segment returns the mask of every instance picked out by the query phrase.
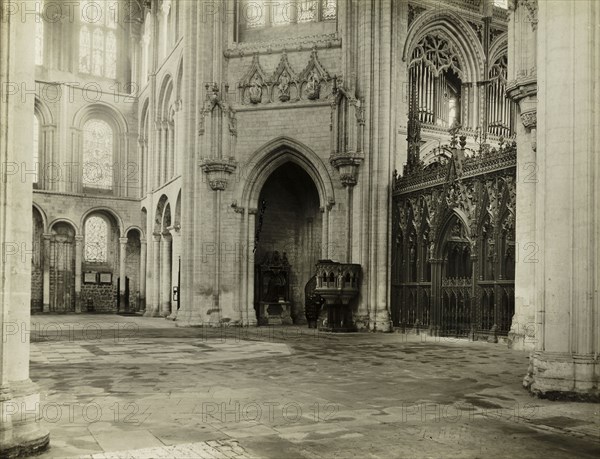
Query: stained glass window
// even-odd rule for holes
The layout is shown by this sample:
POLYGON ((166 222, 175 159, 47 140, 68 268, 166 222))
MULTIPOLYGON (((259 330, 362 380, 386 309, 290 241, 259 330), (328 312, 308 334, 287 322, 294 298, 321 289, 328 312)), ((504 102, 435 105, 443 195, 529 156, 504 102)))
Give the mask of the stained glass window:
POLYGON ((84 230, 85 232, 85 238, 84 257, 87 262, 98 263, 107 262, 108 242, 108 225, 104 218, 97 216, 91 216, 86 221, 84 230))
POLYGON ((308 0, 284 1, 245 0, 242 7, 241 16, 245 24, 246 28, 254 28, 283 25, 294 23, 300 23, 324 21, 336 19, 337 0, 308 0))
POLYGON ((104 75, 104 33, 102 29, 96 28, 93 33, 92 44, 92 73, 100 76, 104 75))
POLYGON ((80 31, 80 72, 111 78, 116 78, 117 48, 117 39, 114 31, 117 26, 117 19, 118 5, 116 1, 98 0, 83 2, 81 8, 81 19, 82 25, 80 31))
POLYGON ((38 183, 39 177, 39 162, 40 156, 39 152, 40 144, 39 142, 40 126, 38 117, 34 115, 33 132, 33 141, 32 164, 32 169, 35 169, 35 174, 33 177, 33 182, 34 184, 38 183))
POLYGON ((109 124, 102 120, 96 119, 92 119, 85 123, 83 133, 83 183, 84 187, 111 190, 113 185, 113 131, 109 124))
POLYGON ((312 22, 318 20, 318 0, 312 0, 310 1, 300 1, 298 5, 298 15, 297 22, 312 22))
POLYGON ((336 0, 322 0, 322 20, 332 20, 336 18, 336 0))

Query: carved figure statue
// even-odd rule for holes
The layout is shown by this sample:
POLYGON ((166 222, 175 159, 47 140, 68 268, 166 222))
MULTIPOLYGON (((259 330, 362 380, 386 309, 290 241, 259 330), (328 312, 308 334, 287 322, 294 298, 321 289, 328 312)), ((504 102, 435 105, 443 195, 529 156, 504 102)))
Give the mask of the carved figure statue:
POLYGON ((283 102, 290 100, 290 89, 289 87, 290 79, 287 71, 284 71, 279 79, 279 83, 278 87, 279 91, 279 100, 283 102))
POLYGON ((250 102, 254 104, 260 103, 262 99, 262 81, 257 73, 252 80, 251 85, 249 88, 249 94, 250 102))
POLYGON ((307 98, 311 100, 315 100, 319 98, 320 94, 320 82, 321 80, 316 71, 312 70, 311 74, 309 75, 308 80, 306 87, 307 94, 307 98))

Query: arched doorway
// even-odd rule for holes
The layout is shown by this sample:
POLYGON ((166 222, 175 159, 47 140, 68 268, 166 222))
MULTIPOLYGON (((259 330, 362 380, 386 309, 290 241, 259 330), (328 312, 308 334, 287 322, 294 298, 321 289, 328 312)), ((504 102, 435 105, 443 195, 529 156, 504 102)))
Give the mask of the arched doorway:
POLYGON ((33 210, 32 252, 31 281, 31 313, 38 313, 43 312, 44 270, 43 240, 44 228, 44 220, 40 211, 34 205, 33 210))
POLYGON ((126 286, 125 290, 128 303, 128 311, 133 311, 137 312, 140 308, 140 273, 141 251, 141 232, 137 229, 130 229, 127 234, 126 257, 126 286))
POLYGON ((49 251, 49 273, 50 287, 49 308, 50 312, 57 312, 61 313, 74 312, 75 308, 75 238, 76 232, 73 226, 66 222, 57 222, 52 227, 51 232, 52 234, 49 251))
POLYGON ((255 273, 254 303, 255 311, 259 312, 257 319, 259 323, 284 323, 290 319, 296 324, 305 323, 304 306, 304 286, 314 274, 315 265, 321 254, 322 228, 322 215, 317 187, 308 173, 300 166, 292 162, 286 162, 273 171, 262 186, 259 197, 259 206, 255 226, 255 245, 254 249, 255 273))
POLYGON ((463 220, 457 213, 452 213, 447 219, 440 236, 439 243, 438 262, 434 264, 433 278, 439 292, 440 301, 435 305, 436 315, 436 323, 439 334, 447 336, 468 336, 472 329, 472 307, 471 303, 473 296, 473 263, 471 255, 471 240, 469 236, 468 229, 463 220))

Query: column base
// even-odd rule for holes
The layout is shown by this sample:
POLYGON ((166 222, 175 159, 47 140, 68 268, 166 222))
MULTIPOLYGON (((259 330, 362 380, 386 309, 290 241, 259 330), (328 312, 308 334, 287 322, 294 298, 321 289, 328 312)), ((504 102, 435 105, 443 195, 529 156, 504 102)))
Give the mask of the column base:
POLYGON ((393 332, 393 325, 387 307, 383 307, 382 310, 378 311, 369 318, 369 323, 368 327, 370 331, 383 332, 393 332))
POLYGON ((153 307, 150 309, 146 309, 146 312, 144 313, 144 317, 161 317, 160 311, 158 307, 153 307))
POLYGON ((37 454, 45 450, 49 445, 49 432, 40 426, 39 420, 41 416, 39 411, 40 399, 37 387, 31 380, 10 382, 10 395, 6 389, 2 391, 9 398, 1 399, 3 418, 0 422, 0 457, 6 458, 27 457, 37 454), (10 421, 6 422, 5 416, 9 417, 10 421))
POLYGON ((599 384, 600 370, 599 360, 590 355, 574 355, 566 353, 549 353, 535 350, 530 356, 528 372, 523 381, 523 386, 535 396, 556 400, 592 401, 596 402, 600 401, 600 388, 599 384))
POLYGON ((177 310, 176 310, 170 314, 166 317, 166 319, 175 321, 177 318, 177 310))
POLYGON ((510 331, 508 334, 507 343, 509 349, 517 350, 521 350, 532 351, 535 349, 536 341, 535 337, 530 336, 523 334, 510 331))

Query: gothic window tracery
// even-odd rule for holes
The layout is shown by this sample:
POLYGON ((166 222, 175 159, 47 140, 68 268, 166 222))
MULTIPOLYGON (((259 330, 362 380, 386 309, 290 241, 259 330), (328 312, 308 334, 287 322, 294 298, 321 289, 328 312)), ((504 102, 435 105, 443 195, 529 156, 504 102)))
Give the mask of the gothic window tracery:
POLYGON ((410 65, 410 80, 409 87, 415 87, 417 92, 416 97, 418 113, 421 123, 446 127, 450 127, 461 122, 461 103, 462 71, 458 54, 453 44, 440 34, 426 35, 414 48, 410 65))
POLYGON ((113 0, 97 0, 93 1, 87 0, 81 4, 81 26, 79 34, 79 72, 110 78, 116 78, 117 50, 117 39, 116 35, 117 23, 117 3, 113 0))
POLYGON ((85 123, 83 130, 83 186, 89 188, 111 190, 113 185, 113 129, 106 121, 99 119, 91 119, 85 123))
POLYGON ((86 220, 85 227, 85 239, 84 258, 86 262, 95 263, 105 263, 108 259, 108 225, 105 219, 99 216, 91 216, 86 220))

